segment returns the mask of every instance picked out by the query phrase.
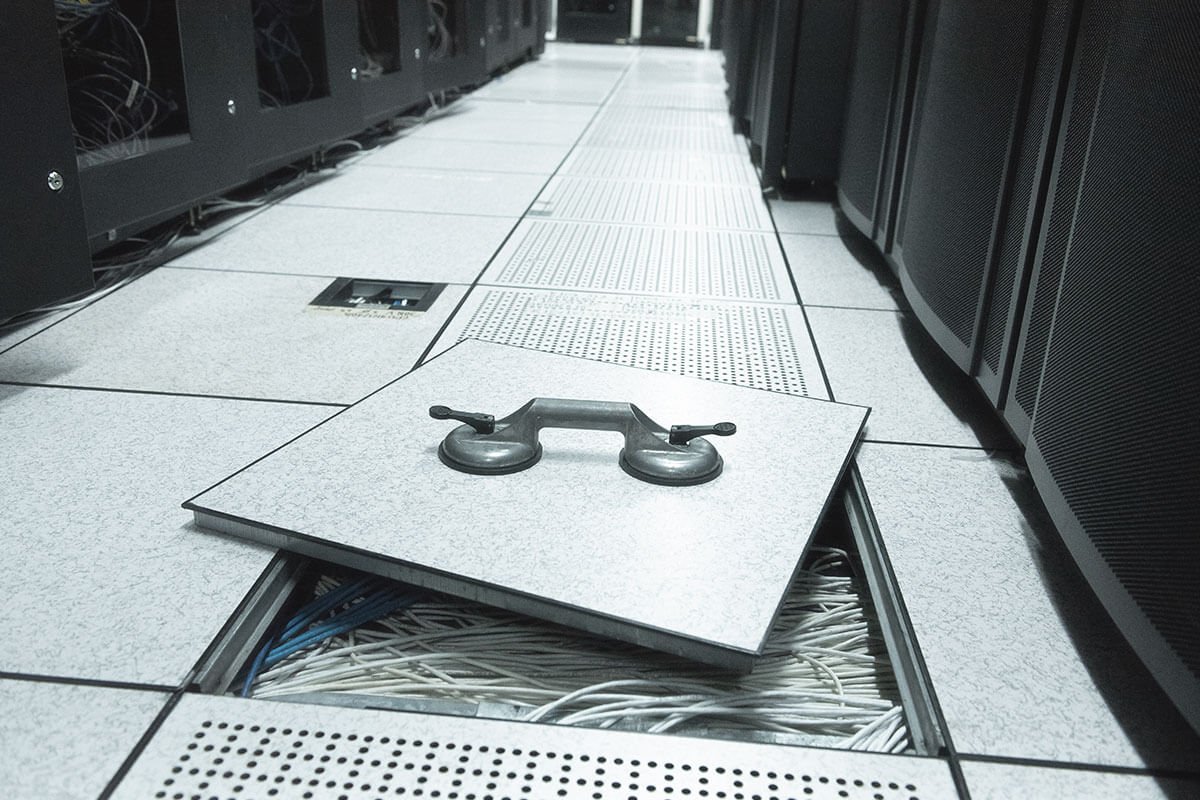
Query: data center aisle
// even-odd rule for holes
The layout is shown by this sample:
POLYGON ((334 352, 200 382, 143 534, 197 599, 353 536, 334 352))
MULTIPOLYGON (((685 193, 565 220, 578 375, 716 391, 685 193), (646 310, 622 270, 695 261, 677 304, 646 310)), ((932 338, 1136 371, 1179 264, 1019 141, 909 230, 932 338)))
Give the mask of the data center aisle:
MULTIPOLYGON (((764 201, 743 140, 730 131, 717 53, 553 44, 542 58, 490 83, 402 139, 351 160, 332 177, 242 219, 225 233, 98 302, 0 338, 0 414, 3 418, 0 521, 8 548, 0 572, 11 588, 0 646, 0 738, 7 752, 0 788, 4 797, 154 796, 191 743, 218 718, 250 728, 246 702, 191 694, 195 666, 275 554, 198 530, 178 503, 461 339, 471 337, 875 408, 858 462, 966 784, 975 797, 1008 796, 1057 782, 1087 796, 1187 795, 1193 740, 1158 697, 1113 688, 1138 669, 1059 552, 1001 432, 944 366, 911 319, 886 268, 864 256, 828 201, 764 201), (447 284, 430 310, 401 319, 335 315, 307 305, 338 276, 447 284), (1178 781, 1145 776, 1147 766, 1179 773, 1178 781)), ((958 796, 947 760, 813 751, 783 756, 742 745, 684 742, 656 745, 660 761, 737 757, 765 774, 855 775, 880 770, 908 776, 923 798, 958 796)), ((381 711, 304 710, 312 726, 387 732, 394 726, 381 711)), ((908 785, 818 784, 829 796, 911 796, 908 785)), ((526 749, 570 751, 568 741, 525 725, 526 749)), ((593 752, 624 753, 629 739, 598 732, 593 752)), ((276 704, 266 724, 285 729, 299 707, 276 704)), ((450 726, 466 740, 493 729, 470 720, 450 726)))

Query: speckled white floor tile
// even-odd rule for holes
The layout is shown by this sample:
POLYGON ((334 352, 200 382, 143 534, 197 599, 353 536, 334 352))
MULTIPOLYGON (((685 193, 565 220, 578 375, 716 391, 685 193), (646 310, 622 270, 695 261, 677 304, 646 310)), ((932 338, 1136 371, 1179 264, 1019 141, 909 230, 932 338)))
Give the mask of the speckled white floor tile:
POLYGON ((435 282, 472 283, 511 231, 515 221, 507 218, 297 206, 276 206, 225 236, 170 262, 172 266, 225 270, 435 282))
POLYGON ((357 798, 420 792, 429 797, 563 797, 567 799, 670 796, 721 797, 811 797, 815 800, 959 800, 946 763, 939 759, 662 736, 606 730, 193 695, 185 695, 115 792, 115 800, 142 800, 158 793, 229 797, 238 784, 246 794, 283 774, 282 798, 290 788, 310 788, 319 800, 345 795, 357 798), (262 757, 253 754, 262 738, 271 746, 262 757))
POLYGON ((23 324, 5 329, 0 329, 0 353, 18 344, 67 318, 78 309, 66 311, 52 312, 29 320, 23 324))
POLYGON ((546 182, 546 175, 507 174, 380 166, 371 166, 368 160, 334 178, 288 197, 282 205, 311 206, 496 216, 515 218, 521 216, 546 182))
POLYGON ((570 145, 576 142, 587 126, 588 119, 560 118, 545 119, 532 121, 515 116, 491 114, 468 114, 439 120, 415 131, 406 138, 417 139, 480 141, 535 144, 570 145))
POLYGON ((0 679, 0 795, 7 800, 71 800, 99 795, 170 697, 167 693, 0 679))
POLYGON ((381 148, 367 156, 364 161, 367 165, 407 167, 418 169, 459 170, 493 172, 509 172, 548 175, 554 172, 570 150, 570 144, 543 144, 520 142, 481 142, 456 139, 418 138, 408 137, 381 148))
POLYGON ((1086 798, 1090 800, 1177 800, 1200 797, 1200 778, 1194 781, 1088 770, 1050 768, 999 763, 963 761, 962 768, 972 800, 1009 800, 1013 798, 1086 798))
POLYGON ((590 75, 575 75, 561 71, 528 73, 517 72, 497 78, 475 92, 479 98, 500 98, 598 104, 602 103, 616 84, 619 75, 596 72, 590 75))
POLYGON ((533 100, 511 99, 500 100, 473 93, 451 106, 454 113, 433 121, 438 124, 449 118, 467 118, 493 120, 505 119, 539 123, 552 120, 585 124, 592 120, 597 113, 597 108, 586 104, 549 102, 533 100))
POLYGON ((901 312, 819 308, 805 309, 836 400, 872 406, 874 410, 867 427, 867 439, 976 447, 1011 447, 1011 441, 968 379, 952 366, 915 320, 901 312))
POLYGON ((852 252, 840 238, 799 234, 780 234, 780 240, 799 290, 801 301, 807 305, 817 305, 886 310, 897 310, 904 307, 903 295, 897 283, 884 264, 876 259, 865 263, 852 252))
POLYGON ((827 399, 818 362, 798 306, 789 305, 529 289, 480 287, 474 290, 435 345, 436 353, 467 337, 489 341, 804 396, 827 399))
POLYGON ((1111 765, 1195 768, 1200 744, 1138 662, 1075 569, 1045 515, 1027 474, 1006 460, 956 449, 863 444, 857 458, 867 492, 955 747, 961 753, 1111 765))
POLYGON ((324 278, 160 268, 0 356, 0 380, 38 383, 349 404, 410 369, 466 289, 449 285, 428 311, 405 319, 351 317, 313 310, 307 306, 331 281, 324 278))
POLYGON ((0 416, 4 421, 5 456, 0 462, 4 501, 0 506, 0 530, 5 531, 5 555, 0 561, 0 582, 9 587, 0 639, 0 671, 176 686, 193 666, 272 557, 272 550, 199 533, 179 505, 188 497, 329 416, 332 408, 79 390, 0 386, 0 416))
POLYGON ((834 236, 838 235, 836 210, 832 202, 811 200, 792 200, 773 198, 768 201, 775 221, 776 228, 780 233, 825 235, 834 236))
POLYGON ((794 295, 775 235, 763 232, 719 231, 524 219, 480 280, 487 284, 641 294, 717 298, 784 303, 794 302, 794 295))

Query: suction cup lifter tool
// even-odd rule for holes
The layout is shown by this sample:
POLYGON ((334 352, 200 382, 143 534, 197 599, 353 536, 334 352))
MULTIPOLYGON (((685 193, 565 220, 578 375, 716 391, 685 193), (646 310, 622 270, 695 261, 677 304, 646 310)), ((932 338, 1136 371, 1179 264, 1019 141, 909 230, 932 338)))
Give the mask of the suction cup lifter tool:
POLYGON ((429 413, 433 419, 451 419, 466 423, 451 431, 440 444, 439 457, 448 467, 471 474, 497 475, 518 472, 536 464, 541 457, 540 430, 547 427, 621 432, 626 440, 618 458, 621 468, 635 478, 660 485, 696 485, 715 479, 722 472, 723 460, 713 445, 701 436, 728 436, 736 433, 736 426, 728 421, 709 426, 674 425, 668 430, 659 425, 633 404, 618 402, 535 398, 510 415, 499 420, 488 414, 456 411, 440 405, 431 406, 429 413))

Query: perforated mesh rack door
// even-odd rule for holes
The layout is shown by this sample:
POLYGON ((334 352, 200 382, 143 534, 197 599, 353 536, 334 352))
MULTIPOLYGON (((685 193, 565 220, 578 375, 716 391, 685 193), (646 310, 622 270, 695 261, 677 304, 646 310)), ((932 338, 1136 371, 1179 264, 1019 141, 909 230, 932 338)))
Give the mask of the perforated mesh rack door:
POLYGON ((905 15, 904 3, 858 3, 853 53, 838 179, 840 205, 851 221, 867 236, 873 236, 880 174, 891 112, 897 60, 901 46, 905 15))
POLYGON ((657 797, 781 800, 785 798, 849 798, 853 800, 932 800, 956 797, 946 765, 934 759, 684 739, 507 722, 188 695, 176 707, 116 791, 114 798, 218 798, 222 800, 274 797, 336 798, 340 799, 418 797, 454 800, 500 800, 504 798, 592 798, 596 800, 657 797))
POLYGON ((1105 45, 1112 28, 1117 1, 1090 3, 1082 20, 1071 78, 1071 89, 1053 168, 1051 192, 1047 199, 1047 216, 1043 221, 1031 278, 1027 303, 1023 313, 1020 338, 1004 413, 1006 420, 1019 440, 1027 437, 1036 397, 1063 265, 1066 259, 1077 197, 1086 160, 1092 118, 1106 60, 1105 45))
POLYGON ((1060 88, 1066 79, 1067 64, 1064 55, 1070 42, 1072 16, 1078 3, 1074 0, 1052 0, 1047 6, 1041 28, 1040 44, 1024 120, 1018 130, 1013 179, 1007 212, 997 232, 995 272, 980 345, 978 380, 988 397, 999 407, 1011 365, 1012 350, 1015 345, 1013 330, 1030 264, 1029 252, 1039 230, 1049 170, 1048 163, 1056 138, 1060 88))
POLYGON ((1200 507, 1196 497, 1200 428, 1195 423, 1195 402, 1200 390, 1200 345, 1196 332, 1200 294, 1195 260, 1200 249, 1200 170, 1195 133, 1200 127, 1200 75, 1194 55, 1200 40, 1200 7, 1164 6, 1127 1, 1111 19, 1110 35, 1084 43, 1104 54, 1086 63, 1103 67, 1096 107, 1072 110, 1091 122, 1085 167, 1065 253, 1028 446, 1031 471, 1076 558, 1119 625, 1194 726, 1200 731, 1200 507))
POLYGON ((963 368, 969 367, 973 350, 976 321, 987 274, 994 224, 1007 176, 1008 153, 1015 112, 1021 104, 1026 62, 1037 15, 1032 1, 980 4, 941 0, 927 19, 929 31, 923 39, 923 60, 893 255, 916 314, 945 352, 963 368))

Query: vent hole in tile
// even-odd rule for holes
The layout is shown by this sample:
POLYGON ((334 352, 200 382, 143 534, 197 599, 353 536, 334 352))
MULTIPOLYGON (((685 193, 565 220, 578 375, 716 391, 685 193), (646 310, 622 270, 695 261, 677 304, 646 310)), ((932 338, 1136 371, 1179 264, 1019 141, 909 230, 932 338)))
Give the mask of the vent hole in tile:
MULTIPOLYGON (((267 759, 235 758, 216 770, 211 760, 188 767, 188 753, 181 754, 155 792, 155 798, 239 800, 248 797, 276 796, 351 799, 409 796, 508 800, 536 796, 552 785, 560 797, 620 798, 658 796, 710 797, 731 800, 778 800, 801 797, 852 798, 856 800, 921 800, 918 786, 877 775, 832 775, 809 773, 782 773, 750 766, 647 760, 587 752, 545 752, 470 742, 445 741, 413 742, 401 745, 347 731, 318 730, 298 741, 310 756, 331 746, 341 756, 322 762, 301 758, 289 763, 278 760, 290 734, 279 731, 266 735, 267 759), (320 738, 332 744, 319 746, 320 738)), ((202 740, 213 738, 206 732, 235 724, 225 720, 206 720, 193 737, 202 740)))

